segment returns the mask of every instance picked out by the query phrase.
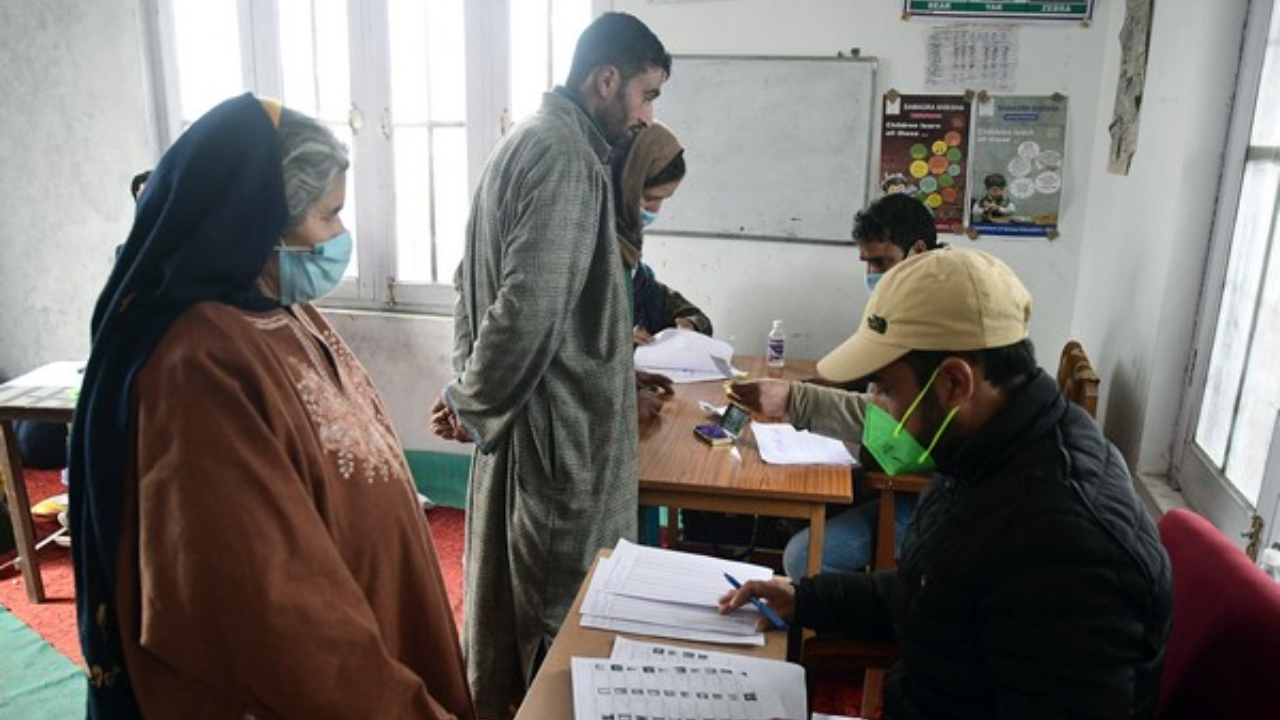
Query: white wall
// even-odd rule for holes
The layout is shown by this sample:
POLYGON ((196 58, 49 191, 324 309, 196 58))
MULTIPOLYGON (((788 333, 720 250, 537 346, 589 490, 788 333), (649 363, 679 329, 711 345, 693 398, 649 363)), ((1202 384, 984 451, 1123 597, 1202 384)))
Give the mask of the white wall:
POLYGON ((430 410, 440 391, 452 378, 451 359, 453 336, 453 318, 334 311, 325 314, 374 379, 406 447, 415 450, 428 450, 457 453, 467 451, 469 447, 436 438, 429 430, 430 410))
POLYGON ((1117 35, 1123 19, 1123 2, 1104 3, 1100 11, 1111 30, 1101 92, 1105 96, 1092 123, 1098 130, 1085 182, 1088 186, 1086 236, 1079 271, 1082 291, 1075 296, 1074 324, 1104 381, 1105 430, 1139 474, 1161 475, 1167 472, 1193 332, 1216 197, 1247 3, 1242 0, 1208 3, 1191 0, 1160 0, 1155 7, 1139 141, 1128 177, 1104 172, 1110 136, 1106 133, 1119 63, 1117 35))
MULTIPOLYGON (((1082 338, 1102 375, 1105 428, 1139 470, 1159 474, 1167 464, 1208 234, 1245 2, 1157 1, 1147 93, 1137 154, 1128 178, 1104 172, 1116 75, 1124 0, 1100 0, 1090 28, 1054 25, 1021 26, 1017 92, 1069 95, 1068 150, 1061 237, 1054 242, 951 239, 959 247, 979 247, 1001 256, 1021 275, 1036 297, 1032 331, 1044 365, 1055 365, 1057 350, 1070 335, 1082 338)), ((50 360, 82 356, 88 351, 88 317, 108 269, 111 249, 124 238, 133 212, 126 185, 134 172, 153 164, 140 0, 45 0, 39 3, 0 2, 0 135, 8 140, 0 198, 0 380, 50 360)), ((854 249, 840 247, 651 236, 645 251, 660 275, 708 310, 721 334, 746 352, 758 352, 772 317, 785 318, 793 355, 818 356, 851 333, 865 296, 854 249)), ((635 13, 651 25, 675 53, 830 55, 853 47, 880 59, 878 87, 923 92, 927 22, 900 20, 901 0, 718 0, 674 3, 616 0, 612 7, 635 13)), ((449 377, 450 319, 329 313, 378 382, 408 448, 462 450, 435 443, 426 425, 429 407, 449 377)), ((690 147, 691 173, 704 160, 690 147)))
MULTIPOLYGON (((645 255, 661 279, 679 289, 709 314, 719 336, 746 352, 760 353, 772 317, 784 318, 793 355, 820 357, 852 333, 866 299, 862 266, 853 247, 660 236, 661 222, 646 239, 645 255)), ((936 21, 902 21, 899 0, 794 0, 728 0, 692 3, 652 3, 647 0, 617 0, 613 9, 634 13, 650 25, 674 54, 780 55, 832 56, 858 47, 862 56, 878 58, 877 97, 892 88, 904 93, 925 93, 927 38, 936 21)), ((1084 237, 1087 194, 1082 180, 1088 168, 1099 100, 1098 81, 1107 40, 1106 23, 1089 27, 1038 24, 1018 26, 1020 51, 1015 93, 1027 94, 1061 93, 1069 97, 1066 185, 1060 223, 1062 236, 1054 241, 1015 241, 947 236, 940 238, 958 247, 979 248, 1001 257, 1017 271, 1036 298, 1031 333, 1042 362, 1054 367, 1058 351, 1070 333, 1078 265, 1084 237)), ((699 164, 717 161, 691 146, 685 150, 691 173, 697 173, 699 164)), ((751 122, 725 107, 724 122, 751 122)), ((677 57, 670 82, 679 83, 680 67, 677 57)), ((655 114, 662 118, 662 101, 659 97, 655 114)), ((787 197, 775 199, 784 212, 787 197)), ((878 165, 878 137, 872 155, 878 165)))
POLYGON ((128 189, 131 177, 154 163, 138 0, 79 1, 75 0, 43 0, 39 2, 0 2, 0 138, 4 138, 4 170, 0 174, 0 343, 0 379, 7 379, 48 361, 86 357, 89 345, 89 321, 97 294, 110 271, 115 246, 124 241, 133 217, 133 203, 128 189))

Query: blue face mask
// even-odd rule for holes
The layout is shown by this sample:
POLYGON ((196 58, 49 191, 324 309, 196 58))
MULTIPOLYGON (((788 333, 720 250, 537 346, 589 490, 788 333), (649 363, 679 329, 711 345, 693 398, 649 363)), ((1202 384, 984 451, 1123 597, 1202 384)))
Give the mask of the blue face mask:
POLYGON ((639 214, 640 222, 642 227, 647 227, 655 222, 659 218, 659 213, 650 211, 642 207, 639 210, 639 214))
POLYGON ((345 230, 329 240, 310 247, 284 246, 277 248, 279 255, 279 281, 280 303, 285 306, 310 302, 326 295, 333 291, 341 281, 349 262, 353 245, 353 239, 349 231, 345 230))
POLYGON ((877 273, 867 272, 865 275, 865 281, 866 287, 869 293, 874 291, 879 281, 883 277, 884 273, 877 273))

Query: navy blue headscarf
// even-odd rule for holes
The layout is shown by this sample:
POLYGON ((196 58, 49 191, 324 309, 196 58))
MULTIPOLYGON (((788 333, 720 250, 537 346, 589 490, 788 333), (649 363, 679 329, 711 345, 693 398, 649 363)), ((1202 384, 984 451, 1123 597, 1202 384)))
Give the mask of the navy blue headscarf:
POLYGON ((136 376, 172 323, 196 302, 217 301, 250 310, 266 310, 277 304, 256 290, 256 282, 288 222, 281 157, 275 122, 261 101, 248 94, 221 103, 188 128, 159 161, 140 201, 134 225, 96 306, 92 320, 92 347, 74 417, 70 454, 70 513, 79 635, 90 678, 88 718, 139 718, 135 696, 125 667, 117 616, 115 574, 128 476, 133 462, 133 390, 136 376))

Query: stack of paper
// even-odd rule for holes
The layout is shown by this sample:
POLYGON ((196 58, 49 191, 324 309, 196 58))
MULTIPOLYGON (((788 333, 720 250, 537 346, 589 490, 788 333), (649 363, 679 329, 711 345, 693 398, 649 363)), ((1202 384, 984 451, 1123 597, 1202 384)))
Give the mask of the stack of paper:
POLYGON ((798 430, 788 423, 752 423, 752 428, 762 460, 768 464, 791 465, 799 464, 812 465, 855 465, 856 461, 841 441, 806 431, 798 430))
POLYGON ((576 720, 601 720, 605 718, 638 717, 665 718, 669 720, 715 718, 749 719, 762 718, 806 718, 805 675, 801 666, 783 661, 634 641, 620 637, 615 640, 610 659, 573 657, 572 674, 576 720))
POLYGON ((731 345, 696 332, 677 328, 668 328, 656 334, 650 343, 636 348, 634 360, 637 369, 666 375, 678 384, 714 380, 730 379, 739 373, 732 368, 731 361, 734 352, 731 345))
POLYGON ((767 567, 663 549, 640 546, 621 539, 611 556, 599 561, 581 608, 581 625, 612 631, 707 642, 746 645, 764 645, 764 635, 755 629, 760 614, 753 606, 746 606, 728 615, 718 614, 718 599, 731 589, 725 577, 726 572, 742 582, 754 579, 768 580, 774 573, 767 567))

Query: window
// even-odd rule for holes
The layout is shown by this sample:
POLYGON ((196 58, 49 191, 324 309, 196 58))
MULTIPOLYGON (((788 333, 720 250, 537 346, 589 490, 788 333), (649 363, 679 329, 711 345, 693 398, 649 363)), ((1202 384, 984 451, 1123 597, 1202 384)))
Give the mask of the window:
POLYGON ((1223 180, 1223 194, 1215 220, 1211 261, 1196 342, 1199 349, 1190 398, 1192 405, 1183 411, 1184 445, 1175 471, 1189 499, 1223 527, 1247 529, 1256 513, 1269 522, 1280 482, 1268 476, 1268 460, 1274 465, 1280 458, 1270 458, 1280 405, 1280 326, 1280 251, 1277 213, 1280 208, 1280 16, 1269 1, 1252 3, 1223 180))
POLYGON ((461 258, 471 194, 489 152, 505 130, 538 107, 541 94, 566 77, 577 37, 592 17, 592 0, 244 0, 214 3, 155 0, 162 84, 161 121, 167 144, 214 104, 245 91, 275 98, 326 123, 350 148, 352 160, 344 219, 356 239, 356 251, 346 279, 330 300, 340 305, 446 312, 453 304, 452 275, 461 258))

